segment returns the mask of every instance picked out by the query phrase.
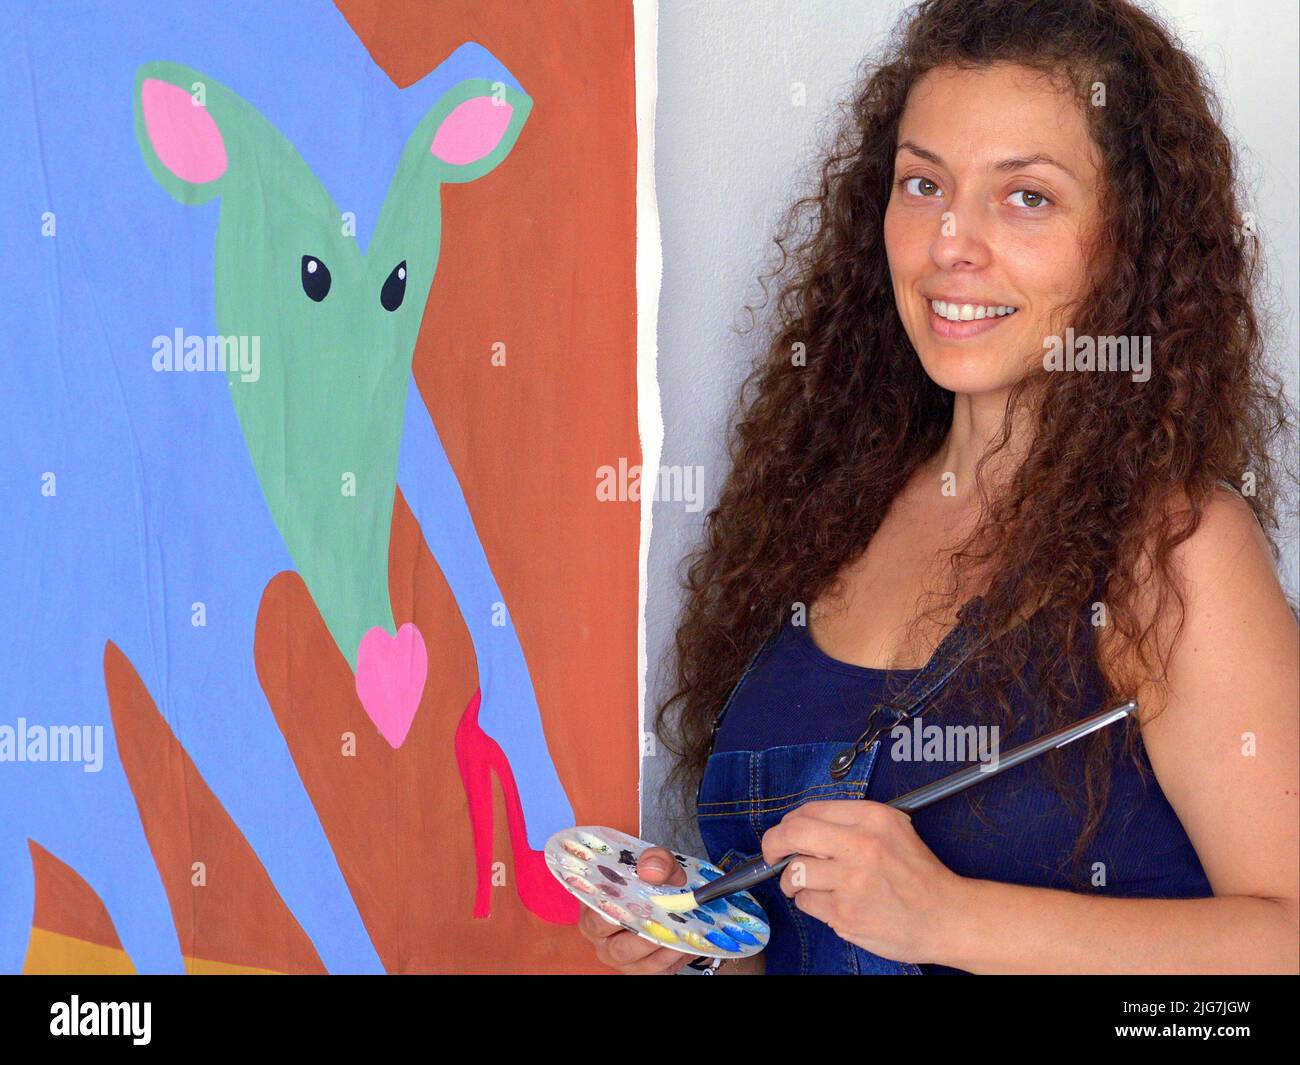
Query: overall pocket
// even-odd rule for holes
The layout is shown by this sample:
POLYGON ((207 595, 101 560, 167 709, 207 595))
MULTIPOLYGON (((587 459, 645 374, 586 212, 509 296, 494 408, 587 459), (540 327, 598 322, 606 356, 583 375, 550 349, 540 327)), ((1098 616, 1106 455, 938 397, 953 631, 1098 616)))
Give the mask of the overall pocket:
MULTIPOLYGON (((879 749, 878 743, 858 757, 846 777, 836 780, 827 772, 831 759, 845 746, 841 743, 816 743, 750 751, 729 751, 713 755, 707 765, 699 796, 699 827, 712 861, 723 871, 760 852, 762 835, 797 807, 812 801, 860 799, 865 795, 879 749)), ((875 956, 838 936, 829 926, 805 913, 781 889, 778 877, 750 889, 769 917, 772 933, 765 955, 768 974, 824 974, 899 973, 917 970, 875 956)))

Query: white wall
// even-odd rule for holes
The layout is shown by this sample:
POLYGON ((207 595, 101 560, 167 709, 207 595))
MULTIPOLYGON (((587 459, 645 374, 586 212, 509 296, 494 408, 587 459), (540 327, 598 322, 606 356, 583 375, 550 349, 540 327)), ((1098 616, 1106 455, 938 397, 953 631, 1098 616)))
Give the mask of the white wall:
MULTIPOLYGON (((726 474, 722 441, 730 402, 761 337, 756 332, 743 339, 730 328, 747 320, 741 309, 761 296, 756 277, 768 263, 778 218, 811 174, 837 104, 851 87, 863 56, 878 49, 905 5, 893 0, 660 0, 655 165, 663 265, 658 331, 658 372, 663 422, 662 466, 703 467, 705 495, 698 509, 682 501, 662 500, 654 504, 646 614, 647 718, 666 693, 683 557, 698 539, 703 519, 726 474)), ((1271 254, 1286 344, 1275 355, 1297 397, 1297 291, 1300 287, 1298 215, 1298 120, 1297 55, 1300 50, 1300 15, 1294 0, 1161 0, 1153 6, 1205 63, 1218 84, 1229 132, 1242 149, 1262 238, 1271 254)), ((697 840, 666 825, 660 814, 659 783, 667 766, 667 756, 644 759, 642 836, 703 852, 697 840)), ((1292 596, 1300 586, 1293 510, 1282 578, 1292 596)))

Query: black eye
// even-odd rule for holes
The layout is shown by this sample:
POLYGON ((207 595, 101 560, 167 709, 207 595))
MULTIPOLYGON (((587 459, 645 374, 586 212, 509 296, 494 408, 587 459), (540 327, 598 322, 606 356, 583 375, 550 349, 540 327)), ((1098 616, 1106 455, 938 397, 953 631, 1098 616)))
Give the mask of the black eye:
POLYGON ((331 274, 323 262, 313 256, 303 255, 301 262, 301 281, 304 291, 313 301, 318 302, 322 301, 328 293, 331 285, 331 274))
POLYGON ((395 311, 403 302, 406 286, 407 271, 406 262, 402 261, 390 273, 382 286, 380 298, 382 306, 390 312, 395 311))

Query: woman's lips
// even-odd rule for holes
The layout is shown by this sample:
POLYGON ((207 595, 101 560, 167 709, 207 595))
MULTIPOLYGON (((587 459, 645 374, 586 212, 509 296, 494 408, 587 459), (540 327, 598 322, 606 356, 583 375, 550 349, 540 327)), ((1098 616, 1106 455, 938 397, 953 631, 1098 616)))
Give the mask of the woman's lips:
POLYGON ((952 321, 935 313, 933 305, 926 301, 930 330, 935 336, 946 339, 962 339, 977 336, 996 328, 1000 324, 1015 315, 1009 315, 966 321, 952 321))

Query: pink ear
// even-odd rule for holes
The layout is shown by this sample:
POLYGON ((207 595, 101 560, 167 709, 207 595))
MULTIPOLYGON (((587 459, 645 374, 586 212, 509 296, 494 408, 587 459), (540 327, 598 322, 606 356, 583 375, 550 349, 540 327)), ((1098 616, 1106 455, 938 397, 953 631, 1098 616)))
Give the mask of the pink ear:
POLYGON ((222 176, 228 167, 224 140, 216 123, 205 107, 197 105, 191 95, 181 88, 168 82, 153 78, 144 80, 141 90, 141 101, 147 134, 157 156, 164 166, 181 180, 197 184, 210 182, 222 176))
POLYGON ((514 108, 506 102, 494 104, 492 97, 475 97, 462 102, 447 117, 438 128, 431 146, 431 154, 450 165, 466 165, 482 159, 495 149, 509 126, 514 108))

